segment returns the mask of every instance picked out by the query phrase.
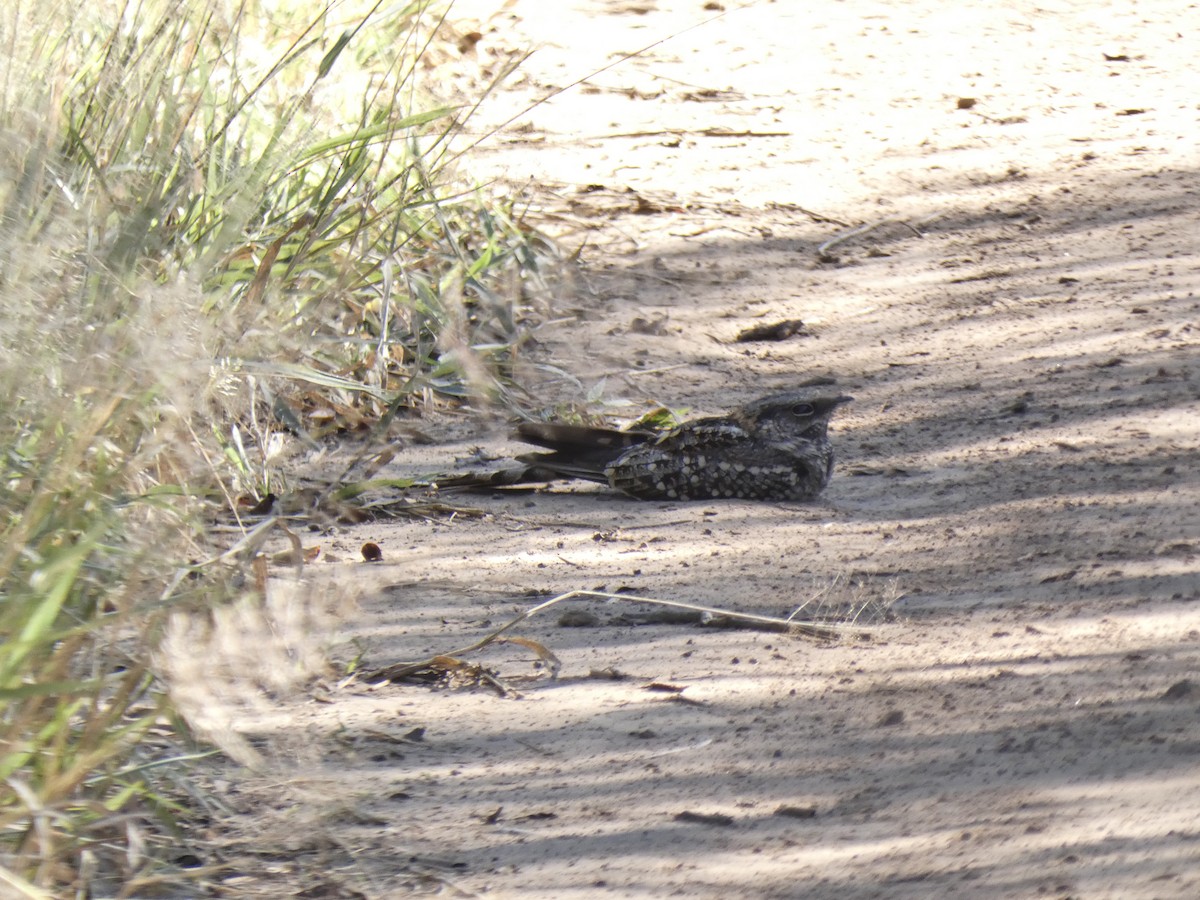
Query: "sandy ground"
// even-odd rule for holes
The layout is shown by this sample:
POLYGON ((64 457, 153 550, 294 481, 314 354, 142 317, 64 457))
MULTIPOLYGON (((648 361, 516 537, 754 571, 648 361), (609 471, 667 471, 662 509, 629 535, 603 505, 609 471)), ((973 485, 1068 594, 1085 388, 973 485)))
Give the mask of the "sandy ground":
MULTIPOLYGON (((302 772, 246 792, 246 805, 275 810, 263 830, 280 874, 308 885, 306 896, 395 897, 417 892, 504 897, 1185 898, 1200 896, 1200 417, 1200 250, 1194 38, 1200 9, 1156 0, 1099 7, 1090 3, 703 3, 698 0, 514 2, 458 6, 483 36, 474 49, 485 70, 502 49, 540 47, 485 115, 497 125, 550 91, 675 34, 523 116, 488 143, 478 173, 531 189, 569 252, 582 247, 579 278, 535 333, 528 366, 548 404, 585 398, 620 420, 657 403, 705 415, 820 375, 858 398, 834 420, 839 469, 815 504, 639 503, 581 483, 543 493, 443 498, 484 514, 367 525, 330 536, 310 577, 357 595, 338 625, 369 666, 460 648, 547 596, 578 589, 616 590, 778 616, 808 604, 868 607, 866 623, 832 644, 767 633, 639 622, 630 603, 576 602, 590 627, 565 628, 555 608, 514 632, 548 646, 563 664, 554 681, 516 644, 477 657, 520 694, 347 683, 281 706, 254 727, 303 762, 302 772), (780 342, 735 343, 743 327, 798 318, 809 332, 780 342), (382 564, 356 561, 365 540, 382 546, 382 564)), ((391 474, 443 471, 478 446, 493 456, 518 451, 499 422, 466 417, 426 426, 439 443, 404 447, 391 474)), ((240 891, 271 890, 248 875, 240 891)))

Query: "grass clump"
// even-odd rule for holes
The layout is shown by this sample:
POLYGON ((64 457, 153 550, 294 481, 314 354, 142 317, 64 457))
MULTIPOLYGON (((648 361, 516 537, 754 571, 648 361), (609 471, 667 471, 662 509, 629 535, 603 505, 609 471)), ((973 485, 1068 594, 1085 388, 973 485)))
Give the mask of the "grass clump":
POLYGON ((540 242, 504 204, 483 197, 455 176, 453 137, 471 107, 435 103, 418 78, 443 50, 436 36, 445 23, 429 5, 340 4, 268 10, 254 2, 166 0, 57 4, 18 0, 0 9, 0 436, 0 882, 17 896, 136 892, 173 873, 164 867, 190 814, 163 785, 189 747, 152 659, 177 612, 245 600, 254 591, 202 571, 218 548, 204 526, 240 493, 265 490, 270 468, 248 466, 246 444, 268 447, 269 409, 296 429, 352 427, 435 395, 501 394, 518 342, 523 295, 538 287, 540 242))

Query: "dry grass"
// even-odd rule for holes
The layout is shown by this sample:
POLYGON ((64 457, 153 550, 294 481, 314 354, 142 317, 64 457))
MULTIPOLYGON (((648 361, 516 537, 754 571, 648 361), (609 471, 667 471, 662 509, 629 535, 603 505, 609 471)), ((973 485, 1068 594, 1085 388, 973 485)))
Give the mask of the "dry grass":
POLYGON ((369 427, 413 404, 478 391, 502 399, 526 301, 540 289, 544 244, 504 203, 479 193, 455 175, 453 139, 469 110, 436 102, 420 80, 444 22, 425 2, 387 9, 365 4, 269 12, 254 3, 231 6, 215 0, 149 0, 141 4, 8 4, 0 14, 0 357, 3 533, 0 555, 0 823, 0 879, 20 896, 134 894, 178 877, 191 862, 171 858, 171 849, 206 804, 188 796, 187 761, 196 751, 185 718, 235 756, 255 757, 211 711, 260 701, 266 690, 286 690, 322 666, 321 646, 308 639, 319 610, 302 597, 267 596, 251 557, 216 565, 220 547, 207 526, 219 515, 237 518, 238 498, 260 496, 277 484, 280 434, 369 427))

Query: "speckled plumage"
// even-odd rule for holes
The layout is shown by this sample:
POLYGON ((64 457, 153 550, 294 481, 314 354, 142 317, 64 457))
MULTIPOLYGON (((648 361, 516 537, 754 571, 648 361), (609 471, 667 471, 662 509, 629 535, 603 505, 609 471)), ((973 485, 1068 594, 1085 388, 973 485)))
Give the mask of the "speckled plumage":
POLYGON ((520 439, 549 448, 554 452, 524 455, 519 460, 550 476, 594 479, 640 499, 695 500, 729 498, 775 501, 812 499, 826 487, 833 470, 833 450, 827 435, 828 420, 837 406, 852 399, 820 389, 808 388, 769 396, 748 404, 724 416, 692 420, 660 434, 616 431, 549 424, 526 424, 518 429, 520 439))

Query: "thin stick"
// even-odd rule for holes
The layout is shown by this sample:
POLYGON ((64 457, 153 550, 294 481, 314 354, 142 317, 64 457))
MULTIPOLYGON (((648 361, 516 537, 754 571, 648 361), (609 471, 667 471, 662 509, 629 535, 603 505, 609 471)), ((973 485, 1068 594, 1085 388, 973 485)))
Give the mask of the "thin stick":
POLYGON ((817 255, 825 255, 829 249, 841 243, 889 224, 897 224, 909 229, 916 237, 923 238, 924 234, 918 229, 909 223, 895 218, 886 218, 860 226, 833 238, 817 248, 817 255))
POLYGON ((799 622, 792 618, 782 618, 732 611, 679 601, 672 601, 633 595, 584 590, 575 590, 549 599, 525 611, 495 631, 469 646, 445 653, 441 653, 417 662, 392 664, 372 671, 363 676, 364 680, 372 683, 397 679, 436 665, 439 658, 464 656, 482 649, 516 626, 537 614, 562 602, 578 598, 595 598, 657 605, 774 627, 791 634, 825 640, 831 640, 837 637, 837 626, 799 622))

